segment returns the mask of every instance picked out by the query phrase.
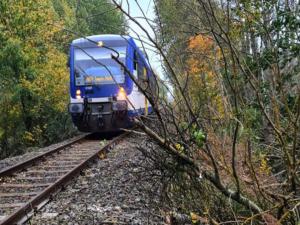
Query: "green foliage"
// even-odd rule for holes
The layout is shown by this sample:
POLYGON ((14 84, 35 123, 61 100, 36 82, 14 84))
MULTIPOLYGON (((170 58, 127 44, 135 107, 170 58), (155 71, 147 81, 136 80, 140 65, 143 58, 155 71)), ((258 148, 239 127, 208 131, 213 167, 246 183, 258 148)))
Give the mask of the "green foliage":
POLYGON ((200 130, 195 131, 193 132, 193 136, 198 147, 203 147, 204 143, 206 138, 204 132, 200 130))
POLYGON ((102 147, 103 147, 109 142, 105 139, 101 140, 100 139, 99 146, 102 147))
POLYGON ((124 34, 126 30, 125 27, 125 21, 123 15, 118 11, 115 8, 108 0, 80 0, 82 1, 72 0, 68 1, 64 0, 52 0, 54 8, 59 18, 60 18, 64 21, 67 28, 81 35, 88 36, 86 35, 105 34, 111 33, 114 34, 124 34))
POLYGON ((84 35, 106 33, 120 33, 125 32, 123 18, 106 0, 98 1, 34 0, 15 0, 0 2, 0 90, 0 158, 21 153, 26 147, 46 145, 66 138, 74 133, 74 129, 67 111, 67 106, 69 99, 68 86, 69 74, 66 64, 67 59, 66 52, 70 41, 74 36, 67 36, 63 28, 64 27, 84 35), (100 14, 106 11, 110 12, 100 14))
MULTIPOLYGON (((285 171, 285 174, 276 175, 276 179, 280 177, 281 181, 285 180, 290 186, 282 191, 293 195, 299 182, 299 177, 295 172, 295 166, 299 157, 299 88, 300 68, 299 55, 300 51, 299 38, 299 1, 276 1, 242 0, 234 2, 230 1, 197 1, 157 0, 158 31, 162 48, 175 74, 171 73, 167 64, 167 75, 173 85, 175 98, 173 104, 175 117, 174 122, 179 129, 178 135, 172 136, 172 142, 185 144, 186 155, 192 155, 195 162, 199 156, 199 164, 204 165, 208 158, 200 157, 208 151, 212 151, 214 166, 218 167, 221 175, 220 182, 233 189, 239 188, 244 195, 264 210, 269 207, 271 203, 264 204, 263 196, 258 193, 253 187, 247 187, 248 183, 245 178, 244 164, 248 166, 252 164, 254 175, 247 171, 249 177, 256 176, 260 183, 274 182, 271 171, 276 172, 285 171), (227 179, 234 174, 222 177, 223 173, 230 164, 236 164, 235 169, 240 183, 236 185, 227 179), (198 128, 188 126, 195 118, 200 124, 198 128), (175 83, 172 79, 176 74, 179 84, 175 83), (207 140, 207 149, 200 149, 207 140), (184 104, 185 97, 188 103, 184 104), (209 138, 204 137, 209 133, 209 138), (295 188, 292 192, 290 187, 295 188), (230 160, 235 157, 235 161, 230 160)), ((242 213, 238 207, 234 207, 232 211, 241 217, 242 213)), ((181 144, 176 144, 176 150, 181 151, 181 144)), ((187 184, 182 190, 191 190, 187 184)), ((279 202, 271 200, 272 207, 279 202)), ((187 183, 189 178, 183 177, 187 183)))
MULTIPOLYGON (((19 153, 26 146, 49 144, 59 137, 58 131, 61 131, 62 123, 54 118, 63 118, 64 121, 68 121, 68 116, 64 107, 67 103, 67 88, 68 72, 64 65, 66 60, 64 54, 58 51, 55 45, 51 42, 58 30, 54 27, 48 26, 47 22, 54 22, 54 15, 50 1, 19 1, 15 1, 11 4, 1 3, 0 23, 2 44, 0 48, 0 79, 2 80, 0 92, 1 96, 0 105, 1 114, 0 121, 0 126, 1 134, 0 141, 1 157, 19 153), (56 124, 56 129, 49 129, 56 124)), ((64 132, 68 133, 71 125, 67 125, 62 130, 61 137, 65 136, 64 132)))

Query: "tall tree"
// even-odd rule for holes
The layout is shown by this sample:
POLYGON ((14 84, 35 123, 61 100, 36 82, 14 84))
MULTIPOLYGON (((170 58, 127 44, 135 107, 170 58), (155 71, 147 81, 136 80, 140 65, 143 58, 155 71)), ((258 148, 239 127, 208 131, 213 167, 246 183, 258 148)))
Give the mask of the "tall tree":
POLYGON ((69 1, 61 0, 52 0, 55 9, 60 18, 64 19, 67 28, 72 30, 80 35, 84 35, 109 34, 124 34, 126 30, 125 26, 125 22, 124 18, 121 13, 117 11, 110 1, 106 0, 73 0, 69 1))
MULTIPOLYGON (((66 56, 55 47, 56 34, 60 31, 54 26, 49 25, 49 22, 54 23, 55 16, 51 1, 45 0, 40 1, 32 0, 25 1, 12 1, 14 2, 2 1, 0 4, 0 26, 2 43, 0 47, 0 59, 1 99, 0 104, 1 116, 0 120, 1 140, 2 157, 11 154, 15 154, 26 145, 49 143, 59 135, 52 126, 58 125, 59 120, 67 121, 65 106, 67 104, 68 82, 68 73, 65 66, 66 56)), ((57 129, 63 131, 65 128, 57 129)))
MULTIPOLYGON (((297 224, 299 219, 296 211, 299 206, 297 201, 299 193, 299 128, 300 124, 299 69, 299 17, 299 1, 263 1, 238 0, 234 1, 194 0, 187 1, 163 0, 154 1, 157 14, 157 28, 160 38, 158 43, 141 24, 127 13, 116 0, 112 0, 122 12, 141 28, 163 60, 174 96, 173 101, 154 105, 161 130, 136 120, 143 130, 162 147, 162 151, 149 147, 141 148, 152 165, 151 169, 157 169, 166 182, 164 188, 170 192, 164 192, 172 207, 176 207, 186 212, 197 211, 213 222, 223 222, 225 218, 236 223, 243 222, 275 224, 276 223, 297 224), (226 116, 222 116, 223 110, 218 110, 218 104, 213 103, 218 99, 226 105, 226 116), (220 213, 216 201, 222 204, 224 211, 220 213), (210 196, 205 196, 204 189, 211 192, 210 196), (212 57, 211 52, 219 53, 217 57, 212 57), (207 94, 204 90, 210 90, 213 95, 207 94), (214 112, 213 117, 204 112, 214 112), (195 98, 198 94, 205 98, 195 98), (223 202, 221 196, 228 198, 223 202), (210 46, 215 46, 212 52, 210 46), (202 200, 208 203, 203 205, 202 200)), ((152 97, 146 95, 151 102, 152 97)))

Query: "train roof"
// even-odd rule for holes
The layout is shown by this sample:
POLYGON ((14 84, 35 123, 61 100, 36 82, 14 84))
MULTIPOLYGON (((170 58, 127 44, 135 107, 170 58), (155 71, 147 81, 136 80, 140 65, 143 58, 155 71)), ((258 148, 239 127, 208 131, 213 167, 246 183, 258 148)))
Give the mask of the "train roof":
POLYGON ((82 38, 76 39, 72 41, 72 45, 75 45, 81 47, 95 47, 95 42, 97 43, 101 41, 104 42, 104 45, 113 47, 116 46, 126 46, 131 38, 130 36, 126 35, 116 35, 106 34, 104 35, 95 35, 82 38))

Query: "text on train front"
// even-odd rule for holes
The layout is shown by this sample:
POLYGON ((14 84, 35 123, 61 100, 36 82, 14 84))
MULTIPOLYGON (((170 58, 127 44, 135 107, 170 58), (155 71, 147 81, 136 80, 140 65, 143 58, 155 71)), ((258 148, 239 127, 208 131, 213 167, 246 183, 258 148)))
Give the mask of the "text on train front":
POLYGON ((108 49, 104 48, 96 47, 94 48, 75 48, 74 53, 74 60, 75 80, 76 86, 89 86, 93 85, 114 84, 123 84, 125 80, 124 72, 121 66, 114 60, 111 57, 112 54, 116 54, 117 51, 121 60, 124 64, 126 51, 126 47, 114 47, 113 50, 108 49), (112 51, 115 50, 116 52, 112 51))

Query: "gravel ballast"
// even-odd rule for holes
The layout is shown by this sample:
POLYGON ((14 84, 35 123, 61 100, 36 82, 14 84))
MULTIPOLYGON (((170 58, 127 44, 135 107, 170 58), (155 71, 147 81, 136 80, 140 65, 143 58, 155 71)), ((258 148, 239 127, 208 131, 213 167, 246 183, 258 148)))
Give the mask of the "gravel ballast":
POLYGON ((159 190, 159 184, 148 180, 138 179, 143 175, 139 168, 134 165, 142 163, 143 158, 137 147, 142 137, 131 135, 123 140, 108 153, 105 159, 99 160, 91 165, 84 173, 76 178, 68 185, 64 191, 60 192, 46 205, 37 213, 31 219, 27 224, 132 224, 136 225, 143 224, 164 224, 158 205, 159 205, 158 196, 148 194, 148 190, 159 190))
POLYGON ((2 159, 4 160, 0 160, 0 171, 8 167, 12 166, 16 164, 27 160, 47 151, 49 151, 56 148, 67 144, 81 137, 86 136, 85 134, 82 134, 66 140, 62 142, 56 143, 43 148, 36 149, 26 150, 28 151, 24 154, 13 157, 2 159))

